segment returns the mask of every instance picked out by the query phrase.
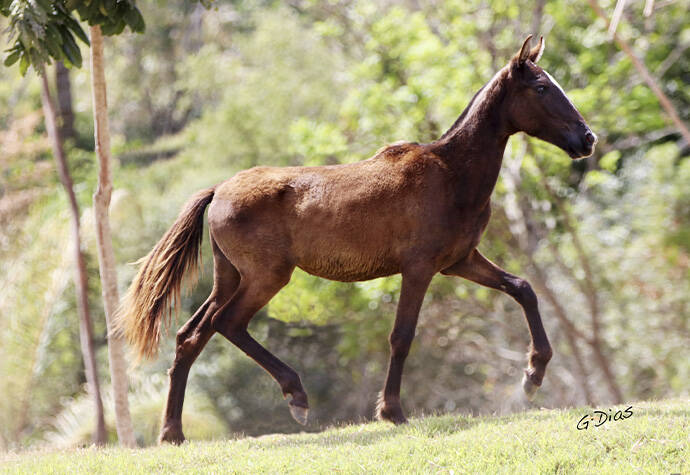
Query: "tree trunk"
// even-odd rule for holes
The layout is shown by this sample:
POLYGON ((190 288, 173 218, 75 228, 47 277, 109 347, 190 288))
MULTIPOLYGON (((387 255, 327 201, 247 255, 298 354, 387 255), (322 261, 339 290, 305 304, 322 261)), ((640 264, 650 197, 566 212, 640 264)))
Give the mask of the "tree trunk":
POLYGON ((119 300, 115 262, 109 219, 109 207, 112 189, 110 165, 110 143, 105 76, 104 69, 103 39, 100 26, 90 26, 91 40, 91 65, 94 120, 95 147, 99 163, 99 169, 97 189, 93 196, 99 265, 108 334, 108 351, 115 411, 116 427, 120 444, 134 448, 136 444, 128 403, 128 389, 127 366, 124 351, 124 340, 112 332, 113 319, 117 310, 119 300))
POLYGON ((42 99, 46 128, 51 139, 59 177, 67 195, 71 214, 71 225, 73 241, 74 265, 74 279, 80 324, 80 339, 88 389, 93 399, 96 411, 96 425, 93 435, 93 442, 97 445, 104 445, 107 439, 105 426, 103 405, 102 401, 97 367, 93 345, 91 318, 88 305, 88 289, 85 259, 81 250, 80 227, 80 212, 66 160, 60 132, 57 126, 55 109, 50 92, 48 81, 44 70, 40 75, 42 87, 42 99))
POLYGON ((74 123, 74 117, 72 105, 72 98, 69 71, 60 60, 56 64, 57 109, 58 108, 60 120, 60 130, 62 140, 71 138, 75 138, 74 123))

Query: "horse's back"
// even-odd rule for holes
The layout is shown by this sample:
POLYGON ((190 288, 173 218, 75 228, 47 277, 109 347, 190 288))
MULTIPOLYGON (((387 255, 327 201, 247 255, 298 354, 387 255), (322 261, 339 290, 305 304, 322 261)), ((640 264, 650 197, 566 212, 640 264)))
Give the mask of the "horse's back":
POLYGON ((209 225, 213 236, 232 261, 232 255, 243 254, 247 259, 267 254, 286 259, 310 273, 331 279, 348 281, 369 279, 399 272, 401 255, 419 230, 416 221, 421 212, 419 190, 423 165, 421 146, 414 144, 398 144, 381 149, 372 159, 350 164, 316 167, 258 167, 244 171, 218 186, 209 210, 209 225))

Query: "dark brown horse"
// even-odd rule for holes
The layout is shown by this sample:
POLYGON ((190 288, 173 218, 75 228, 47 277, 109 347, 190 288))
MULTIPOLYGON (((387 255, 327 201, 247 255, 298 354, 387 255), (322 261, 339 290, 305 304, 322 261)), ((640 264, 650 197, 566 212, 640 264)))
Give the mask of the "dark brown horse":
POLYGON ((541 384, 552 351, 540 318, 536 296, 527 282, 498 268, 475 249, 490 218, 490 199, 500 168, 508 137, 520 130, 563 148, 573 159, 590 155, 597 139, 558 84, 537 63, 543 51, 543 40, 532 50, 527 37, 519 53, 477 93, 455 124, 438 140, 430 144, 404 143, 383 147, 373 158, 352 164, 316 167, 256 168, 241 172, 225 182, 197 193, 153 250, 145 258, 125 301, 117 324, 141 357, 151 357, 157 350, 162 321, 171 314, 171 304, 178 304, 183 272, 196 266, 206 206, 214 261, 214 287, 209 297, 177 334, 176 358, 169 372, 170 388, 159 441, 183 442, 181 418, 185 388, 190 367, 214 333, 219 332, 264 368, 279 384, 295 420, 306 424, 308 409, 307 396, 297 373, 252 338, 246 330, 251 319, 289 280, 296 266, 316 276, 339 281, 360 281, 402 273, 402 288, 394 326, 390 337, 391 355, 386 382, 377 407, 377 417, 397 423, 406 422, 399 398, 403 365, 412 342, 422 301, 431 279, 436 273, 462 277, 509 294, 523 307, 532 339, 523 382, 524 390, 530 397, 541 384))

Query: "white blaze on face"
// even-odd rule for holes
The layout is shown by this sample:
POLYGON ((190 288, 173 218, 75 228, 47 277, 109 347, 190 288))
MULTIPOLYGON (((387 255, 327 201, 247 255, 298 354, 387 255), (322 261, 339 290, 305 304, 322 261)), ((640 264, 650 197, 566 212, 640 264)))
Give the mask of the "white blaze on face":
POLYGON ((576 108, 558 82, 545 70, 543 70, 543 71, 549 79, 563 94, 566 99, 573 109, 577 110, 576 108))

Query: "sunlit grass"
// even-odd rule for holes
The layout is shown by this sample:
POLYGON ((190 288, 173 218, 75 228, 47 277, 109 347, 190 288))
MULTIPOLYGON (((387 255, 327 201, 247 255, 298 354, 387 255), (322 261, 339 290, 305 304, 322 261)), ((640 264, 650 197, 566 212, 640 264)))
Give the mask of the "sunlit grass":
MULTIPOLYGON (((215 442, 191 442, 179 447, 167 446, 133 450, 117 448, 31 452, 2 455, 0 471, 11 473, 372 473, 616 473, 689 473, 690 399, 632 403, 632 416, 627 419, 608 422, 599 427, 579 431, 576 426, 579 420, 593 409, 583 408, 567 410, 536 410, 504 417, 450 415, 413 419, 409 425, 398 427, 379 422, 333 428, 317 434, 275 435, 215 442)), ((626 409, 627 404, 612 409, 626 409)))

